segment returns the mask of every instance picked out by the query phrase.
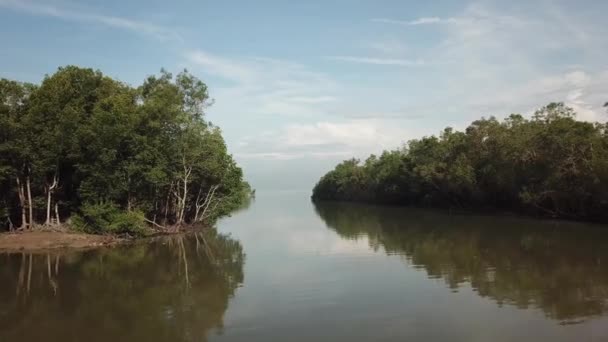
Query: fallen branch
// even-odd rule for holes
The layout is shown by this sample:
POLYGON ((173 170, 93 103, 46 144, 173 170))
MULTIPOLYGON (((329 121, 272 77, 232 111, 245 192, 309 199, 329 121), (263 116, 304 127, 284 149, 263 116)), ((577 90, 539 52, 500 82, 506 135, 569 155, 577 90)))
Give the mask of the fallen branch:
POLYGON ((144 217, 144 221, 145 221, 163 230, 167 230, 167 227, 161 225, 155 222, 144 217))

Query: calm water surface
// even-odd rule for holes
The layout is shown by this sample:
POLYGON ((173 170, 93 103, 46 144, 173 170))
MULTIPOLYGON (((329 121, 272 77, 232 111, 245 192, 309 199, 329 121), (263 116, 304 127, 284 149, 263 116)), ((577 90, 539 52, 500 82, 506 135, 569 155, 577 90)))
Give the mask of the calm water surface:
POLYGON ((259 193, 254 205, 220 222, 218 231, 94 251, 31 255, 27 254, 0 255, 0 341, 419 341, 608 341, 608 227, 504 217, 452 215, 439 211, 380 207, 352 204, 312 205, 308 193, 286 193, 259 193))

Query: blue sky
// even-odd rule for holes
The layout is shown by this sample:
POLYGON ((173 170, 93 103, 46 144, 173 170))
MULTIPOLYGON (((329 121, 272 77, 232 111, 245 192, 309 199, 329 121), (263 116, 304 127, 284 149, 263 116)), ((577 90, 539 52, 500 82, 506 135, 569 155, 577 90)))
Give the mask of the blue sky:
POLYGON ((340 160, 396 147, 410 139, 433 134, 447 126, 462 129, 475 118, 492 115, 502 117, 513 112, 527 114, 550 101, 564 101, 578 111, 580 120, 607 121, 602 105, 608 98, 608 26, 606 20, 608 1, 375 1, 371 0, 251 1, 130 1, 0 0, 0 77, 36 82, 59 66, 71 64, 96 68, 111 76, 134 85, 163 67, 176 73, 185 67, 208 84, 215 104, 208 109, 207 118, 221 127, 230 149, 244 169, 249 180, 259 189, 309 189, 318 177, 340 160))

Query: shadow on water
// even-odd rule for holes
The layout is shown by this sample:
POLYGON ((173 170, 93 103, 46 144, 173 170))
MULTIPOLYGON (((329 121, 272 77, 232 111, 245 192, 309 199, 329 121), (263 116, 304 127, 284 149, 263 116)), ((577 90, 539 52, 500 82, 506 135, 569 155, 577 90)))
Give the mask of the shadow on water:
POLYGON ((511 305, 521 308, 537 308, 542 310, 547 317, 557 320, 562 324, 575 324, 608 312, 608 230, 604 227, 573 223, 541 221, 512 217, 453 215, 431 210, 371 206, 347 203, 319 203, 314 205, 317 214, 325 221, 326 225, 344 238, 355 239, 366 236, 372 249, 378 251, 383 250, 388 254, 399 254, 405 257, 408 264, 425 270, 429 278, 442 279, 451 290, 456 291, 463 285, 469 285, 480 296, 492 299, 500 306, 511 305))
POLYGON ((0 341, 205 341, 210 331, 222 332, 223 316, 235 291, 243 282, 244 255, 241 244, 235 240, 212 230, 196 235, 165 237, 147 243, 83 252, 71 252, 64 254, 9 254, 0 256, 0 341))

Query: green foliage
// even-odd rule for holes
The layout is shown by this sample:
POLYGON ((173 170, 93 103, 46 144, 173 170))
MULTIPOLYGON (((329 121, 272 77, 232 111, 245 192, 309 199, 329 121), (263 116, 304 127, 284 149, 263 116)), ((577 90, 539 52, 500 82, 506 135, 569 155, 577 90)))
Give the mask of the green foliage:
POLYGON ((78 214, 73 217, 71 226, 77 231, 95 234, 127 234, 133 236, 142 236, 147 232, 143 213, 138 211, 121 211, 118 206, 110 202, 97 204, 86 204, 81 207, 81 214, 78 214))
MULTIPOLYGON (((210 222, 239 206, 248 196, 249 187, 243 179, 243 173, 228 152, 220 130, 204 119, 204 110, 209 104, 208 88, 204 83, 184 70, 175 77, 162 69, 161 75, 148 77, 140 87, 135 88, 105 76, 99 71, 67 65, 46 78, 39 87, 7 80, 0 80, 0 154, 0 202, 7 203, 6 207, 16 225, 31 226, 43 222, 52 222, 50 215, 61 216, 61 222, 74 213, 84 213, 83 203, 112 203, 120 211, 143 213, 144 217, 163 225, 176 225, 205 221, 210 222), (205 215, 197 215, 196 209, 213 189, 205 215), (28 196, 20 199, 19 192, 26 192, 26 182, 31 182, 31 204, 28 196), (21 213, 32 206, 34 217, 23 219, 21 213)), ((132 217, 123 217, 121 222, 139 221, 132 217)), ((117 231, 126 230, 113 227, 117 231)))
POLYGON ((357 160, 347 160, 322 177, 313 190, 313 200, 336 200, 359 201, 412 205, 462 207, 491 207, 525 212, 531 214, 573 219, 608 221, 608 135, 604 124, 577 121, 573 110, 560 103, 552 103, 535 112, 531 120, 514 113, 501 122, 494 118, 475 120, 463 133, 447 128, 440 135, 409 141, 404 149, 385 152, 379 157, 373 155, 362 164, 357 160))

